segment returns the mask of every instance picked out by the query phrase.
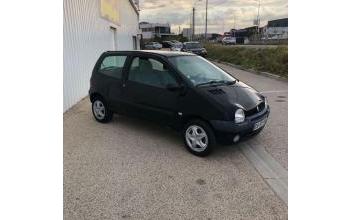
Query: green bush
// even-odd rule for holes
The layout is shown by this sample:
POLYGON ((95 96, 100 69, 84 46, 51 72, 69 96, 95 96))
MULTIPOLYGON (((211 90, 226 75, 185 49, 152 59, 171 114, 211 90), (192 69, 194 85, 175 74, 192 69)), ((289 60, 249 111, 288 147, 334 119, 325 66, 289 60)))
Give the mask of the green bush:
POLYGON ((254 69, 252 70, 267 72, 279 75, 284 77, 288 77, 288 46, 268 47, 256 48, 244 47, 222 46, 223 45, 206 44, 205 47, 208 52, 208 57, 212 59, 230 63, 241 66, 248 69, 254 69))

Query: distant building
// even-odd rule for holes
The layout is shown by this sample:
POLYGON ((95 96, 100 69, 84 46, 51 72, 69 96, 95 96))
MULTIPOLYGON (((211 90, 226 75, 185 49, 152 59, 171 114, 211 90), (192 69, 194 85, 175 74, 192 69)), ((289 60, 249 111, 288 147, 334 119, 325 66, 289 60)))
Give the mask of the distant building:
POLYGON ((144 39, 149 39, 157 37, 173 36, 174 34, 170 32, 170 25, 167 23, 154 23, 144 22, 140 22, 139 24, 140 30, 141 28, 142 34, 144 39))
POLYGON ((211 40, 215 40, 223 35, 216 33, 209 33, 211 34, 207 34, 207 39, 211 40))
MULTIPOLYGON (((207 37, 206 38, 209 40, 214 40, 221 36, 220 34, 216 33, 207 33, 207 37)), ((202 40, 206 37, 204 37, 205 35, 205 33, 198 33, 200 34, 195 34, 194 36, 194 40, 202 40)))
POLYGON ((239 44, 245 44, 249 43, 252 38, 258 33, 258 29, 257 26, 251 26, 253 27, 249 27, 241 29, 231 29, 231 36, 236 38, 236 43, 239 44))
POLYGON ((249 27, 241 29, 231 29, 230 32, 225 32, 223 37, 227 36, 231 36, 236 38, 236 43, 239 44, 246 44, 250 42, 256 42, 264 40, 287 40, 288 38, 288 18, 283 18, 285 19, 280 19, 268 21, 267 25, 262 27, 254 26, 249 27))
POLYGON ((266 27, 264 27, 264 31, 263 35, 264 39, 284 39, 288 39, 288 18, 283 18, 285 19, 281 19, 268 21, 268 23, 266 27))
POLYGON ((192 29, 190 28, 183 28, 182 35, 184 37, 188 38, 190 40, 192 36, 192 29))
POLYGON ((233 36, 232 32, 224 32, 223 36, 225 37, 229 37, 233 36))

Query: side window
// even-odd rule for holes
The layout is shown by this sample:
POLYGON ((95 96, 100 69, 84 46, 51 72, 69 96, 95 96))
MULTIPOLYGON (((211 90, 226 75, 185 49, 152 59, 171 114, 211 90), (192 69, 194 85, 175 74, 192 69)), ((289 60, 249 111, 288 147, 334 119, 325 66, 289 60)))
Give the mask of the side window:
POLYGON ((111 76, 115 78, 120 79, 122 78, 122 70, 126 60, 127 56, 123 56, 119 55, 118 56, 114 55, 115 56, 109 56, 105 57, 105 58, 101 64, 100 69, 99 69, 101 73, 106 75, 111 76))
POLYGON ((176 81, 173 77, 171 71, 166 68, 164 64, 159 61, 155 59, 149 58, 141 58, 137 57, 134 58, 130 67, 128 79, 132 81, 140 83, 161 88, 165 88, 169 84, 173 85, 177 85, 176 81))
POLYGON ((160 62, 154 59, 148 59, 152 65, 153 70, 162 71, 166 71, 168 70, 164 69, 164 65, 160 62))

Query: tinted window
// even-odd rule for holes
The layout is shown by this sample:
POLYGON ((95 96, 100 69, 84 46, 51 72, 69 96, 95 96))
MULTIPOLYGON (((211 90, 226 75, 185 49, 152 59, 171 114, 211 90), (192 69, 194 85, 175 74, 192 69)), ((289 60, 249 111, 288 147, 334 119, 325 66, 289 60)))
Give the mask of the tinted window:
POLYGON ((171 46, 172 46, 170 42, 162 42, 162 46, 165 48, 171 48, 171 46))
POLYGON ((122 70, 127 57, 128 56, 109 56, 105 58, 101 64, 100 68, 100 72, 106 75, 107 75, 120 79, 122 78, 122 70))
POLYGON ((172 76, 170 71, 159 61, 151 58, 141 58, 137 57, 133 59, 129 72, 128 80, 148 85, 157 87, 164 88, 169 84, 175 85, 177 84, 175 80, 172 76))

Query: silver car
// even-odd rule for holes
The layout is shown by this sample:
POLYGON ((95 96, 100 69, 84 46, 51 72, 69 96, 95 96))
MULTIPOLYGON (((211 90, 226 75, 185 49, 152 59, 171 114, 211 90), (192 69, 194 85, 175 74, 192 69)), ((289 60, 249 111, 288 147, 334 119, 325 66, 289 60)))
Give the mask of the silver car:
POLYGON ((163 47, 162 46, 160 43, 156 42, 150 42, 145 45, 145 49, 152 50, 159 50, 163 47))
POLYGON ((236 38, 234 37, 224 37, 222 41, 222 44, 225 45, 232 44, 236 44, 236 38))

